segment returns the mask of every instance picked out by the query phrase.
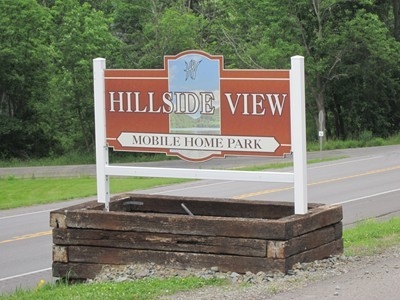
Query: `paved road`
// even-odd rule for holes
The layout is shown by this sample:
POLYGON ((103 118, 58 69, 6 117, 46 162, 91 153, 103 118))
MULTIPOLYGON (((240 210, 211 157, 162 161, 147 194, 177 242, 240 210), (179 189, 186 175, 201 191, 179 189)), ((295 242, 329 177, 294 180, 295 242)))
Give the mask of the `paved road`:
MULTIPOLYGON (((309 158, 340 156, 344 159, 309 165, 308 175, 309 195, 309 202, 334 203, 341 203, 344 208, 344 222, 347 226, 361 219, 378 216, 387 216, 399 212, 400 180, 400 146, 342 150, 310 153, 309 158)), ((48 281, 52 280, 50 269, 51 265, 51 240, 49 224, 49 211, 89 200, 81 199, 72 201, 48 205, 4 211, 0 211, 0 273, 0 293, 9 292, 20 286, 24 288, 33 287, 42 279, 48 281)), ((259 183, 201 180, 173 186, 157 188, 145 192, 151 194, 186 195, 221 197, 230 197, 248 199, 259 199, 279 201, 293 201, 293 191, 291 185, 285 184, 259 183)), ((71 176, 88 172, 94 172, 94 166, 74 166, 58 168, 24 168, 24 172, 20 169, 0 169, 0 176, 40 176, 53 176, 67 173, 71 176)), ((251 158, 241 159, 232 159, 218 160, 194 165, 200 168, 228 168, 239 165, 256 165, 270 163, 272 159, 255 159, 251 158)), ((149 164, 160 166, 193 167, 193 165, 183 161, 169 161, 149 164)))
MULTIPOLYGON (((158 162, 140 163, 134 164, 137 166, 147 166, 185 168, 212 169, 227 169, 236 167, 249 166, 266 165, 271 163, 292 162, 291 156, 285 158, 253 157, 230 157, 223 159, 215 159, 204 162, 193 163, 182 160, 170 160, 158 162)), ((20 178, 58 177, 96 176, 95 165, 70 165, 68 166, 27 167, 5 168, 0 168, 0 177, 5 178, 9 176, 14 176, 20 178)), ((337 157, 362 157, 370 155, 375 155, 383 151, 390 151, 400 146, 391 146, 387 147, 377 147, 336 150, 311 152, 307 155, 309 160, 314 159, 337 157)))

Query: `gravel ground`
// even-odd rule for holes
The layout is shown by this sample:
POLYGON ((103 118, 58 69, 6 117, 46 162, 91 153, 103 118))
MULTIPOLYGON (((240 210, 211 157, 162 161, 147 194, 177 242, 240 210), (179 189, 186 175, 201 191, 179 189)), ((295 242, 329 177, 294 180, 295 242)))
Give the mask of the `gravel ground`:
MULTIPOLYGON (((119 268, 111 267, 105 269, 92 281, 124 281, 142 278, 162 278, 178 276, 183 277, 192 275, 204 278, 222 278, 228 280, 230 284, 219 287, 207 287, 187 292, 181 292, 173 295, 160 297, 164 300, 170 299, 179 300, 195 299, 200 300, 241 299, 354 299, 392 299, 391 296, 381 298, 382 294, 376 298, 369 291, 365 290, 366 295, 358 297, 353 292, 364 287, 353 287, 351 281, 359 281, 358 285, 369 284, 359 278, 373 279, 375 284, 382 284, 376 281, 376 274, 382 273, 390 278, 395 276, 394 280, 398 281, 400 270, 400 245, 373 256, 357 257, 335 256, 322 260, 309 263, 296 264, 287 274, 277 273, 272 274, 263 272, 240 274, 233 272, 220 272, 217 266, 210 269, 188 269, 184 270, 162 267, 154 264, 138 265, 133 265, 119 268), (326 287, 321 286, 321 288, 313 287, 312 292, 309 296, 305 287, 318 285, 328 281, 333 286, 328 291, 326 287), (347 293, 346 285, 349 285, 347 293), (392 270, 396 275, 391 274, 392 270), (302 296, 299 297, 299 290, 302 296), (380 268, 379 272, 375 269, 380 268)), ((381 280, 388 281, 381 276, 381 280)))

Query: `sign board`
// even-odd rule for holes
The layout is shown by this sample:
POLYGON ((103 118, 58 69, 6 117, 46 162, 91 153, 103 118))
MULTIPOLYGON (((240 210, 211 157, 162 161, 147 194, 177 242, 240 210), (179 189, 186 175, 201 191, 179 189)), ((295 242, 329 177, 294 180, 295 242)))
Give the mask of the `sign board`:
POLYGON ((105 209, 109 210, 109 176, 132 176, 227 180, 280 182, 294 183, 295 214, 303 214, 307 212, 307 183, 306 160, 304 71, 304 58, 300 56, 291 57, 291 70, 224 70, 222 56, 213 56, 201 51, 186 51, 174 56, 165 56, 164 61, 164 68, 156 70, 118 70, 106 69, 105 58, 96 58, 93 62, 94 96, 95 104, 96 156, 97 191, 98 202, 105 203, 105 209), (159 152, 178 156, 186 160, 196 162, 232 155, 279 156, 293 152, 293 172, 280 172, 163 168, 109 165, 108 160, 108 148, 121 151, 159 152))
POLYGON ((213 56, 201 51, 187 51, 174 56, 165 56, 163 70, 105 70, 105 87, 106 133, 109 146, 118 151, 160 152, 177 156, 190 161, 204 161, 214 157, 222 157, 230 155, 282 156, 291 151, 290 138, 290 109, 289 70, 224 70, 223 56, 213 56))

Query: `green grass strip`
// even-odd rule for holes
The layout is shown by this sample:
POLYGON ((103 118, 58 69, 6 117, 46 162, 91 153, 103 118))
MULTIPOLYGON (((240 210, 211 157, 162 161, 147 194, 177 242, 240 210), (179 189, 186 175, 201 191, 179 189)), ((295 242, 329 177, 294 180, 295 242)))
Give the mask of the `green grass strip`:
MULTIPOLYGON (((0 209, 8 209, 33 205, 40 204, 45 204, 64 200, 75 199, 96 195, 96 179, 92 177, 58 178, 45 178, 21 179, 11 177, 0 179, 0 209)), ((184 179, 156 178, 147 178, 135 177, 123 178, 117 177, 110 179, 110 189, 112 194, 120 193, 135 190, 147 189, 152 187, 173 184, 188 181, 184 179)))
POLYGON ((400 218, 397 217, 385 222, 378 221, 375 219, 369 219, 358 223, 355 227, 345 230, 343 234, 345 253, 347 255, 357 255, 362 256, 377 253, 389 247, 400 244, 400 218))
POLYGON ((67 299, 72 300, 85 300, 89 299, 114 300, 123 300, 127 299, 142 300, 149 300, 156 299, 161 296, 166 295, 173 294, 179 291, 183 291, 195 289, 207 286, 223 285, 226 281, 218 279, 208 279, 193 277, 187 277, 183 278, 177 277, 165 279, 146 279, 117 283, 112 282, 102 283, 80 284, 63 284, 53 285, 47 284, 41 287, 31 291, 24 291, 20 290, 11 295, 6 295, 0 296, 0 300, 63 300, 67 299))

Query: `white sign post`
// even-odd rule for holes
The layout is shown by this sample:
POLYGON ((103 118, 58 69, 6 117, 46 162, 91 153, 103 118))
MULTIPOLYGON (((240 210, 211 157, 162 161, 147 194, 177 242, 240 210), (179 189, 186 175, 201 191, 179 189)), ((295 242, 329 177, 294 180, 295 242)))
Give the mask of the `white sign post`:
POLYGON ((106 130, 105 107, 105 90, 104 71, 106 67, 106 62, 104 58, 96 58, 93 62, 94 95, 95 119, 96 150, 96 165, 97 187, 97 198, 99 203, 104 203, 106 211, 109 211, 109 202, 110 196, 109 181, 109 177, 105 169, 108 165, 109 156, 108 153, 108 147, 106 141, 106 130))
POLYGON ((308 209, 307 192, 307 168, 306 145, 306 133, 305 110, 305 88, 304 65, 304 57, 300 56, 295 56, 291 58, 290 84, 291 104, 291 135, 293 156, 294 174, 294 190, 295 214, 306 214, 308 209))
MULTIPOLYGON (((96 156, 97 192, 98 202, 105 204, 105 210, 109 211, 110 192, 109 187, 109 176, 131 176, 177 178, 226 180, 270 182, 294 183, 294 198, 295 214, 303 214, 307 213, 308 204, 307 201, 307 176, 305 122, 305 101, 304 78, 304 58, 300 56, 294 56, 291 60, 290 81, 291 147, 293 154, 294 172, 266 172, 260 171, 256 172, 248 171, 219 170, 197 169, 169 168, 139 167, 109 165, 108 160, 108 145, 106 135, 107 129, 106 125, 105 102, 105 78, 104 74, 106 69, 105 59, 101 58, 97 58, 93 60, 94 95, 95 109, 96 156)), ((259 142, 260 148, 264 147, 270 151, 276 148, 275 139, 261 139, 260 137, 259 142)), ((121 142, 125 143, 125 135, 120 135, 121 142)), ((221 145, 224 145, 224 139, 221 137, 221 145)), ((234 140, 235 136, 230 139, 234 140)))

